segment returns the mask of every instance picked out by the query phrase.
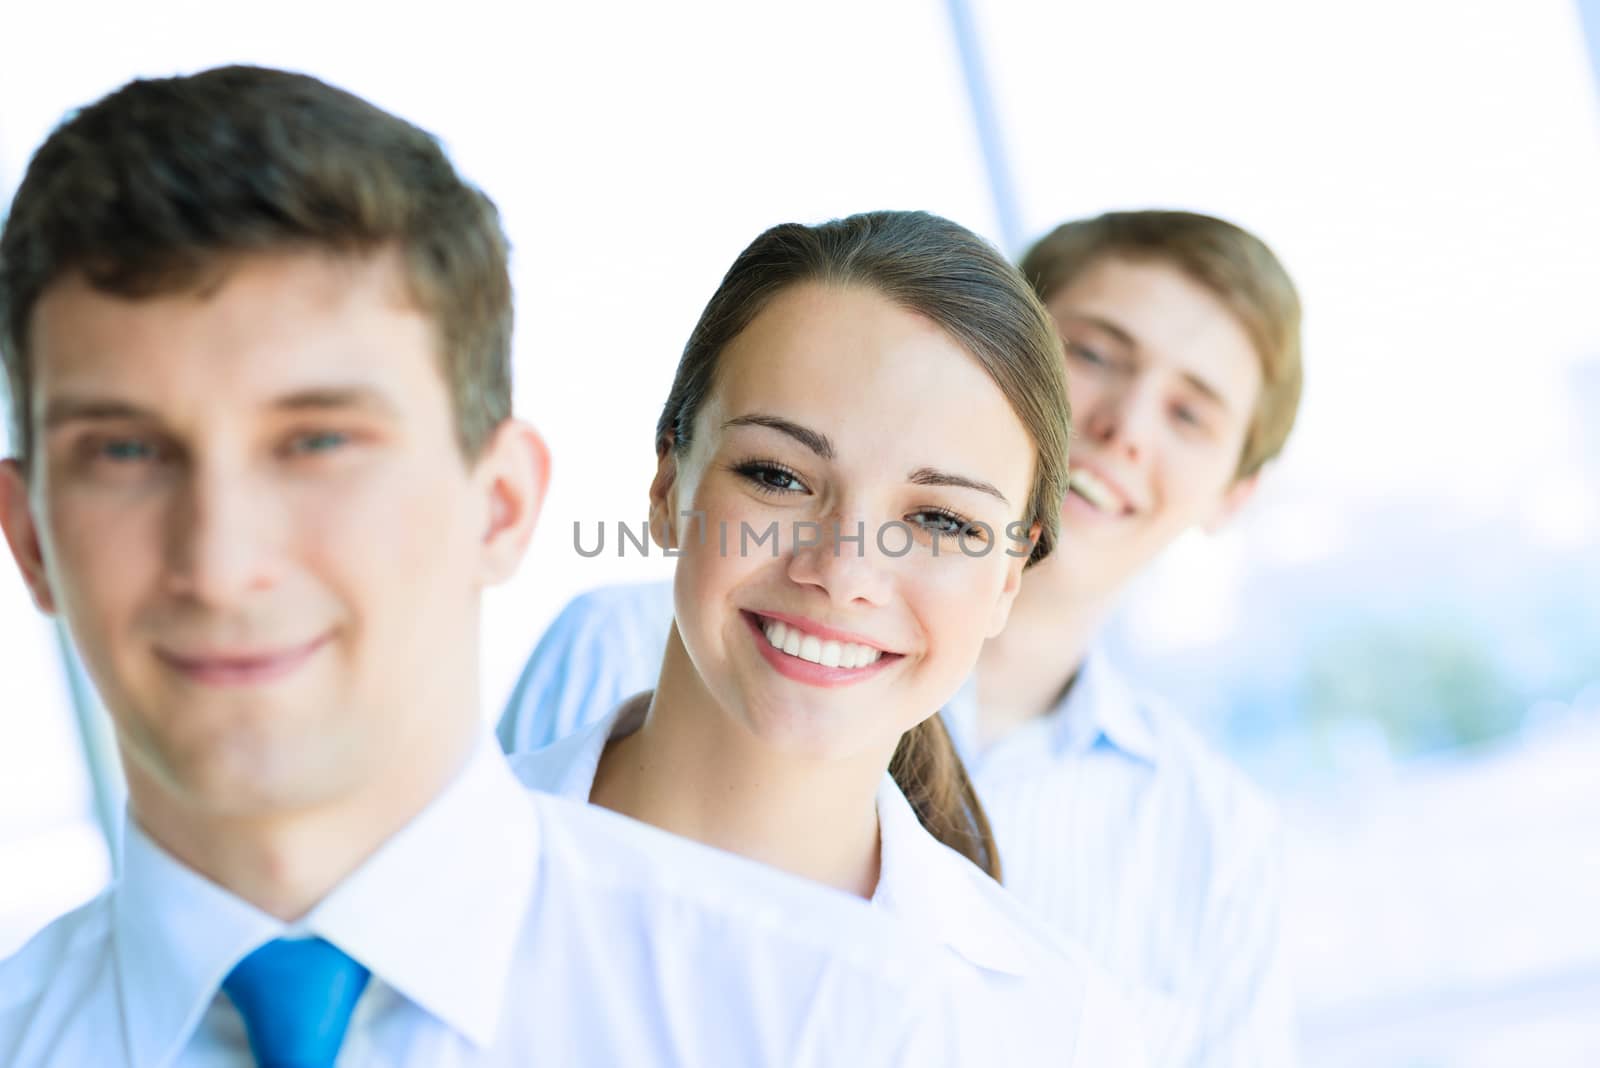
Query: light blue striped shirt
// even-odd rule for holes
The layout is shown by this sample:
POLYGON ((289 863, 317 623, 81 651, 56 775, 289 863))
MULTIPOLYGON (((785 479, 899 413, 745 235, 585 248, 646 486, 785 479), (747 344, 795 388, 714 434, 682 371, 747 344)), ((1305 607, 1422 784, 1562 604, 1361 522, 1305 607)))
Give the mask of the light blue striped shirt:
MULTIPOLYGON (((970 681, 943 712, 994 827, 1009 889, 1064 937, 1083 946, 1114 975, 1140 989, 1137 1007, 1153 1064, 1239 1068, 1293 1063, 1292 1013, 1280 934, 1281 850, 1278 820, 1266 800, 1172 711, 1135 692, 1098 653, 1093 653, 1059 707, 1017 729, 982 753, 976 752, 975 687, 970 681)), ((610 714, 625 696, 654 687, 672 620, 671 584, 607 587, 579 596, 565 608, 536 647, 499 724, 500 743, 512 753, 540 748, 610 714)))

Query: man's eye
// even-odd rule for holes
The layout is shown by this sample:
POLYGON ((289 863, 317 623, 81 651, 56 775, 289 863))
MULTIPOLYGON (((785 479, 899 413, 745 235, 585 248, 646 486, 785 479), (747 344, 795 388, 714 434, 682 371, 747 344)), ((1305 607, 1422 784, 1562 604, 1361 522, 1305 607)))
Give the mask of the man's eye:
POLYGON ((115 462, 135 462, 154 458, 156 452, 148 443, 135 440, 116 440, 104 442, 99 449, 100 456, 115 462))
POLYGON ((302 455, 313 455, 335 450, 349 443, 351 439, 347 434, 330 431, 321 431, 296 435, 288 442, 288 450, 291 454, 302 455))
POLYGON ((1172 418, 1184 429, 1209 434, 1214 433, 1214 426, 1202 409, 1187 403, 1176 403, 1172 409, 1172 418))
POLYGON ((90 460, 120 465, 127 465, 153 462, 161 458, 161 452, 156 444, 146 439, 126 437, 93 437, 85 442, 84 453, 90 460))
POLYGON ((1086 363, 1099 366, 1105 365, 1108 361, 1096 351, 1078 342, 1066 341, 1065 347, 1068 354, 1086 363))

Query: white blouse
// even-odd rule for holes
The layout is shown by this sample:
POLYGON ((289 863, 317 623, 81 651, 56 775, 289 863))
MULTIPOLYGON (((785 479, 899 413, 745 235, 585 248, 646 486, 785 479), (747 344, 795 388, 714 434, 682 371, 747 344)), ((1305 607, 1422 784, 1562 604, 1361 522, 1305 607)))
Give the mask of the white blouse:
MULTIPOLYGON (((1012 1055, 1022 1063, 1065 1065, 1144 1065, 1144 1049, 1123 991, 1083 951, 1063 942, 981 869, 926 831, 891 775, 885 774, 876 796, 881 847, 880 876, 870 904, 965 962, 972 992, 963 1010, 988 1014, 990 1024, 963 1029, 977 1044, 963 1063, 1002 1063, 1012 1055)), ((512 770, 532 789, 587 802, 607 743, 639 730, 648 709, 648 700, 629 697, 610 714, 546 748, 511 756, 512 770)))

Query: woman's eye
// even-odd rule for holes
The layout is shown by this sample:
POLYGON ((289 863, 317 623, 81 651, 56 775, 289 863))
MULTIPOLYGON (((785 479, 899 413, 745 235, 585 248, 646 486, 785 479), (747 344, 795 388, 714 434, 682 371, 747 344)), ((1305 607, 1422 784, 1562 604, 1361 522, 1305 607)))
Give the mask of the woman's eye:
POLYGON ((925 510, 913 514, 910 518, 912 522, 935 534, 947 536, 954 536, 969 532, 973 533, 967 520, 952 513, 936 510, 925 510))
POLYGON ((793 472, 776 465, 765 463, 749 463, 737 467, 737 473, 764 491, 779 493, 806 492, 806 487, 793 472))

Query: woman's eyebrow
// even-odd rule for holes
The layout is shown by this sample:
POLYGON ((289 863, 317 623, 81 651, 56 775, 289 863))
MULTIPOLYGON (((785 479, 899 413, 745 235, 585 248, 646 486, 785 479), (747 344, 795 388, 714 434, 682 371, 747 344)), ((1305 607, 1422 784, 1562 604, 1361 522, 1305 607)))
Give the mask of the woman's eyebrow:
POLYGON ((790 436, 826 462, 835 458, 835 447, 827 436, 802 425, 781 417, 757 413, 753 413, 728 420, 723 425, 724 430, 739 426, 757 426, 775 430, 790 436))
POLYGON ((989 482, 931 468, 923 467, 912 472, 908 478, 909 483, 925 486, 948 486, 966 488, 989 494, 1008 505, 1007 499, 994 485, 989 482))

